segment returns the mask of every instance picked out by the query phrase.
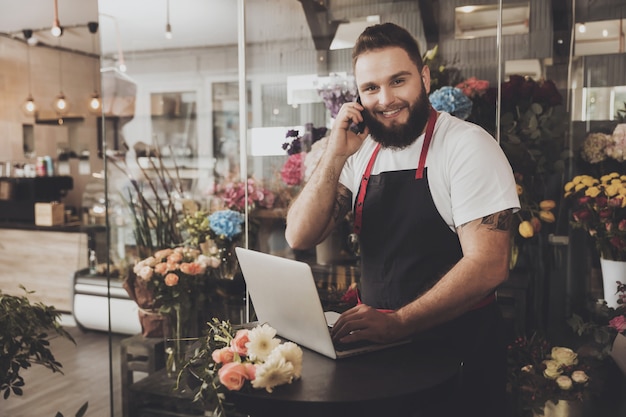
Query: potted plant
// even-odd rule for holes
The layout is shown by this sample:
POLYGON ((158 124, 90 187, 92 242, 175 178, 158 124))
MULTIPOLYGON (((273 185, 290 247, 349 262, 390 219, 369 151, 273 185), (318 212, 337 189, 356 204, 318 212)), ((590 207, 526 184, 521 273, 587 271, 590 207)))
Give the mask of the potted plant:
MULTIPOLYGON (((20 286, 25 292, 25 296, 17 296, 6 294, 0 290, 0 391, 6 401, 12 394, 22 397, 25 381, 20 371, 27 369, 34 365, 41 365, 53 371, 62 373, 62 364, 56 360, 51 350, 49 341, 52 336, 63 337, 75 343, 74 339, 61 325, 59 321, 61 313, 53 307, 38 303, 32 304, 26 295, 33 293, 20 286)), ((85 402, 74 416, 82 417, 87 409, 89 403, 85 402)), ((55 417, 63 417, 62 413, 57 413, 55 417)))

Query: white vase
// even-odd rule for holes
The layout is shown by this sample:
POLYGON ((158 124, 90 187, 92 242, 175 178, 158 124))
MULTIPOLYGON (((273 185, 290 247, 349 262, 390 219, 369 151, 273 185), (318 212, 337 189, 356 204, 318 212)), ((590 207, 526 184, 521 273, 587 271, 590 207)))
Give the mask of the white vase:
MULTIPOLYGON (((545 404, 543 417, 583 417, 583 406, 582 402, 562 400, 558 400, 557 404, 549 400, 545 404)), ((533 417, 539 417, 541 416, 533 411, 533 417)))
POLYGON ((618 307, 617 281, 624 283, 626 283, 626 262, 609 260, 602 258, 600 259, 603 283, 604 298, 608 306, 614 308, 618 307))

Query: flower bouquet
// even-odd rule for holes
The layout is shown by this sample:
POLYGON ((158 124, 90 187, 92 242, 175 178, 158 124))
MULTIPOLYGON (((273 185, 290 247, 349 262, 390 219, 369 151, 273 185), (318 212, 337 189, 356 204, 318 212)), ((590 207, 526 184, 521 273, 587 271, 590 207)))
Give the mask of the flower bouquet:
POLYGON ((201 250, 205 254, 216 257, 220 260, 219 271, 220 278, 233 279, 237 269, 237 264, 235 256, 233 252, 235 247, 243 233, 243 225, 245 221, 245 217, 241 212, 228 209, 216 211, 210 214, 204 211, 197 211, 192 214, 186 215, 180 222, 179 226, 183 231, 186 243, 201 250))
POLYGON ((613 172, 598 179, 588 175, 580 175, 575 177, 564 186, 564 196, 571 205, 573 211, 571 225, 575 228, 580 228, 586 231, 593 239, 601 258, 617 261, 626 261, 626 176, 613 172))
POLYGON ((536 334, 529 338, 521 337, 516 339, 508 348, 509 387, 514 395, 519 415, 529 416, 535 413, 543 415, 543 410, 550 402, 556 405, 559 401, 582 402, 591 395, 594 369, 593 358, 582 356, 567 347, 552 346, 544 339, 536 334))
POLYGON ((276 330, 267 324, 258 325, 252 328, 241 328, 236 330, 229 322, 214 318, 211 322, 206 336, 200 339, 200 344, 179 373, 178 384, 185 375, 198 381, 195 398, 203 401, 207 409, 212 409, 215 417, 226 417, 230 407, 226 400, 226 392, 254 389, 264 389, 270 394, 278 386, 291 383, 301 377, 303 352, 299 346, 292 342, 281 342, 276 336, 276 330))
POLYGON ((215 293, 210 279, 220 264, 219 259, 214 256, 206 256, 196 249, 177 247, 176 248, 159 250, 151 256, 138 262, 133 269, 134 274, 132 280, 128 280, 135 294, 143 294, 136 300, 143 300, 142 305, 138 302, 144 335, 156 338, 157 334, 146 334, 145 318, 158 313, 161 318, 167 318, 161 335, 168 337, 172 343, 168 345, 168 370, 178 369, 184 352, 181 344, 184 338, 199 336, 199 327, 204 320, 202 316, 205 309, 205 303, 210 295, 215 293))

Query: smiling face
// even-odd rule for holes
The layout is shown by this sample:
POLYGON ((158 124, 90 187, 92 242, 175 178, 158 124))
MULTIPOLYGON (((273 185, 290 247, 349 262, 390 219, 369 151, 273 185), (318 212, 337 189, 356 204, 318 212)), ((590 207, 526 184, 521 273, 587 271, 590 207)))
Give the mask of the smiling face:
POLYGON ((418 138, 425 128, 429 114, 429 104, 428 95, 430 82, 428 66, 424 66, 421 71, 409 57, 406 51, 399 47, 387 47, 362 53, 355 62, 354 71, 362 104, 365 109, 363 116, 373 138, 384 147, 401 149, 411 144, 418 138))

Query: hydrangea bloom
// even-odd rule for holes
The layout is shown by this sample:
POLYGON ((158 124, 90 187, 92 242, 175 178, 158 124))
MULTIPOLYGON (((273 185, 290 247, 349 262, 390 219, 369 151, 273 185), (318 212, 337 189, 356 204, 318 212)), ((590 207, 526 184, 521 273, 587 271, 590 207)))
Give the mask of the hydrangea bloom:
POLYGON ((607 155, 606 148, 611 145, 612 139, 610 135, 596 132, 588 134, 582 145, 581 152, 581 157, 586 161, 590 163, 598 163, 607 159, 607 155))
POLYGON ((299 153, 290 155, 282 168, 280 172, 283 182, 288 185, 298 185, 301 183, 304 176, 303 167, 303 160, 307 153, 299 153))
POLYGON ((209 220, 210 228, 217 234, 230 240, 242 233, 242 225, 244 221, 244 215, 239 212, 227 209, 215 212, 209 216, 209 220))
POLYGON ((458 88, 449 86, 445 86, 430 94, 429 98, 433 108, 439 111, 445 111, 463 120, 467 119, 471 113, 472 107, 472 101, 458 88))

